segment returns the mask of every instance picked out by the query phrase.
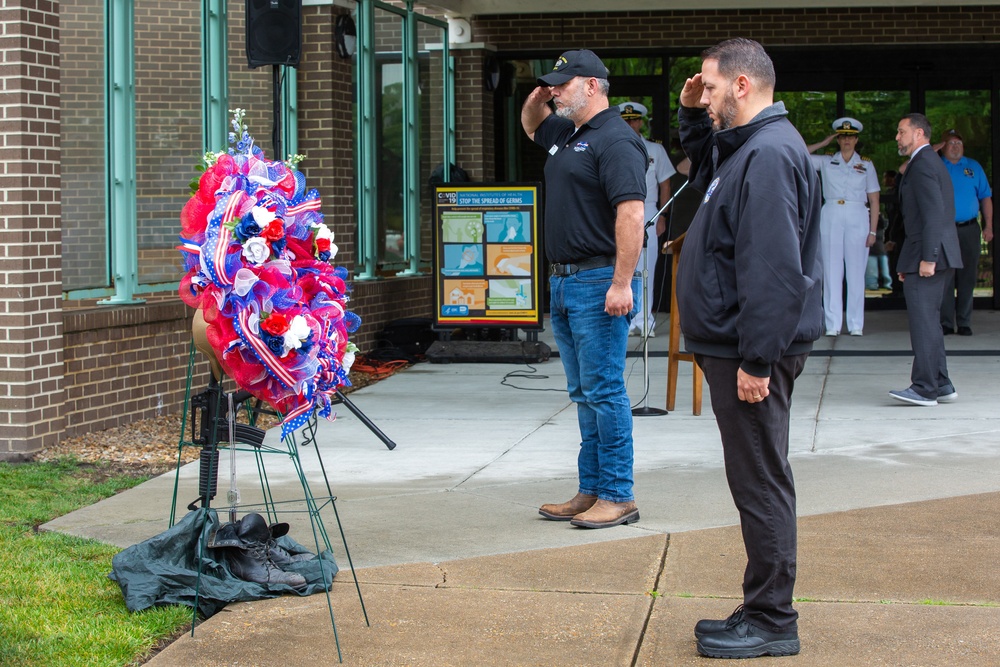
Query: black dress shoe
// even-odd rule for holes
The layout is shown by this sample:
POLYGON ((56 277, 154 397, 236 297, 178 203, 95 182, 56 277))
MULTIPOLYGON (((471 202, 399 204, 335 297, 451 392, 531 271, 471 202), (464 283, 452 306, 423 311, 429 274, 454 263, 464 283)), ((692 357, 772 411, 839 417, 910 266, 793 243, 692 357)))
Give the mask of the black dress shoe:
POLYGON ((727 619, 718 620, 704 619, 697 622, 694 631, 695 636, 699 639, 705 635, 723 631, 735 625, 743 620, 744 612, 744 607, 740 604, 727 619))
POLYGON ((958 335, 963 336, 973 336, 972 331, 970 327, 964 326, 959 326, 957 330, 958 335))
POLYGON ((954 331, 951 327, 942 326, 942 331, 944 336, 950 335, 954 333, 954 331))
POLYGON ((721 631, 707 634, 698 639, 697 648, 700 654, 714 658, 751 658, 765 656, 785 656, 798 654, 800 650, 800 642, 796 631, 784 632, 770 632, 753 625, 742 619, 736 624, 721 631))

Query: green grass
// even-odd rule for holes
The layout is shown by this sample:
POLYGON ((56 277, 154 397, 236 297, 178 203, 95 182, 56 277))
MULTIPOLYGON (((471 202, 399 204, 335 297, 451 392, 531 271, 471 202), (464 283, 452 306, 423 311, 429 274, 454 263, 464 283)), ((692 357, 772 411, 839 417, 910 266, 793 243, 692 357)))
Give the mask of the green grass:
POLYGON ((0 508, 0 630, 0 664, 21 667, 98 666, 137 665, 163 640, 174 636, 192 621, 189 607, 162 607, 135 614, 128 612, 118 585, 106 577, 111 570, 111 559, 120 549, 97 542, 49 532, 39 533, 36 527, 56 517, 95 502, 146 480, 112 473, 108 467, 80 465, 70 459, 54 463, 0 464, 0 488, 4 496, 0 508))

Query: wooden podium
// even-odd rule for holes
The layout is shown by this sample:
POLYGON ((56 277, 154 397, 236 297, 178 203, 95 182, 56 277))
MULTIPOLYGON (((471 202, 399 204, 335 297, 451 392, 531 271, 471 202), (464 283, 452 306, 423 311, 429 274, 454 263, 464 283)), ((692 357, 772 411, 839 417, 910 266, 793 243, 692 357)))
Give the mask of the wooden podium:
POLYGON ((694 360, 693 354, 680 352, 680 319, 678 309, 676 292, 678 263, 684 239, 686 234, 681 235, 663 245, 663 252, 672 255, 671 268, 671 301, 668 358, 668 373, 666 407, 667 411, 673 411, 675 406, 677 378, 678 374, 678 362, 683 361, 691 362, 693 367, 692 379, 693 387, 692 399, 693 403, 692 411, 694 416, 700 416, 702 404, 702 392, 703 374, 700 368, 694 360))

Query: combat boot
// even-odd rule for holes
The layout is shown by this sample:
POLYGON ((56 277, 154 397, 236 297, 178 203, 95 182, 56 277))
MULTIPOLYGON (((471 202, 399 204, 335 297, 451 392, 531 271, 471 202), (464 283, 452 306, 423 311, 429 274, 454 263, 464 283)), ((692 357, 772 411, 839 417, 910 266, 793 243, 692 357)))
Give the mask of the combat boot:
POLYGON ((271 538, 271 530, 259 514, 252 513, 245 516, 236 523, 236 532, 243 546, 227 550, 227 561, 233 574, 241 579, 265 585, 286 585, 296 588, 306 587, 306 579, 297 573, 283 571, 275 563, 270 554, 272 547, 276 546, 271 538))

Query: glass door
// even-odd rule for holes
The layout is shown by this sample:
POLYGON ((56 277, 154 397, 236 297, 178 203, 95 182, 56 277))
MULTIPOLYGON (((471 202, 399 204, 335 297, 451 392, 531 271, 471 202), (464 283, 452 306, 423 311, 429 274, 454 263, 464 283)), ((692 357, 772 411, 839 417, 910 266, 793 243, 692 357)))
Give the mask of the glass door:
MULTIPOLYGON (((932 144, 943 140, 943 133, 954 128, 961 137, 964 156, 979 163, 985 172, 988 183, 992 183, 993 170, 992 117, 991 92, 987 90, 928 90, 925 95, 927 115, 933 129, 932 144)), ((981 305, 992 304, 994 295, 994 268, 992 243, 986 243, 980 236, 981 252, 977 269, 977 282, 974 291, 974 300, 988 302, 981 305)), ((980 214, 979 226, 984 223, 980 214)))

